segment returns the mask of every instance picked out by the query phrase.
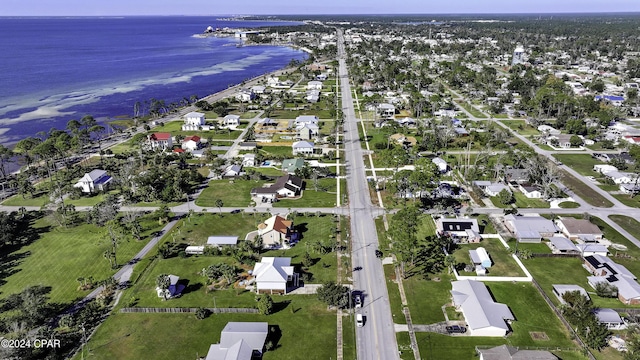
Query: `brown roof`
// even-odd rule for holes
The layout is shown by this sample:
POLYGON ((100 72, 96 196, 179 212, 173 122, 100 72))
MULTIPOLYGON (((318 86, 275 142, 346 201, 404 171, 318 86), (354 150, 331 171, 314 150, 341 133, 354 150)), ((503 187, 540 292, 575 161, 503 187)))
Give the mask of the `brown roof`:
POLYGON ((281 233, 286 234, 287 234, 288 229, 292 226, 293 222, 289 220, 285 220, 285 219, 277 215, 274 224, 274 230, 281 233))
POLYGON ((587 220, 582 219, 578 219, 567 217, 560 220, 569 233, 574 234, 587 234, 602 235, 602 231, 594 224, 587 220))
POLYGON ((167 140, 172 137, 170 133, 166 133, 160 132, 158 133, 153 133, 150 137, 151 140, 157 140, 155 141, 162 140, 167 140))

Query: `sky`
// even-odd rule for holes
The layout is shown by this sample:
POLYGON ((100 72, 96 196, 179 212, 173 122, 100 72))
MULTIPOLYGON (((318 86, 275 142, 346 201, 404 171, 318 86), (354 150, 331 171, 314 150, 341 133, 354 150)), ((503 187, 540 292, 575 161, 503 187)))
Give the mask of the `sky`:
POLYGON ((106 1, 84 0, 1 0, 0 16, 99 16, 122 15, 235 15, 288 14, 428 14, 509 13, 551 13, 574 12, 640 12, 640 0, 449 0, 445 1, 413 0, 390 1, 386 0, 326 0, 320 1, 298 0, 235 0, 231 1, 211 0, 112 0, 106 1))

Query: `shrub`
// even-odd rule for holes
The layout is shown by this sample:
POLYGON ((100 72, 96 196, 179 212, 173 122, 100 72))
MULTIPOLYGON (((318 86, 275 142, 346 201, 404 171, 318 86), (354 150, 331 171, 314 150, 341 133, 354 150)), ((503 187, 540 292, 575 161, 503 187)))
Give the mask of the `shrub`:
POLYGON ((206 318, 210 315, 210 311, 208 309, 200 307, 196 310, 195 315, 196 319, 201 320, 205 319, 206 318))

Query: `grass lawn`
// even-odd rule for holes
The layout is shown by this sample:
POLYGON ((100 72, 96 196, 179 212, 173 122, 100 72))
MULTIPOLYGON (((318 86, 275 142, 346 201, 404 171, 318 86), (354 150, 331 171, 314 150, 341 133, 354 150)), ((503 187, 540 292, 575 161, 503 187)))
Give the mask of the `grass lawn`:
POLYGON ((609 215, 609 218, 619 225, 633 236, 640 240, 640 222, 634 218, 622 215, 609 215))
POLYGON ((591 205, 597 207, 612 207, 613 203, 594 191, 582 181, 578 179, 570 174, 560 169, 560 181, 577 195, 591 205))
POLYGON ((570 167, 582 175, 587 176, 595 176, 597 173, 593 171, 593 166, 596 165, 605 164, 605 163, 595 159, 589 154, 552 154, 557 160, 570 167))
POLYGON ((411 342, 410 337, 408 332, 396 332, 396 336, 400 358, 402 360, 414 360, 415 358, 413 351, 411 347, 411 342))
POLYGON ((435 223, 431 215, 423 215, 420 223, 417 230, 417 238, 420 239, 436 234, 436 228, 435 223))
POLYGON ((561 208, 576 208, 580 207, 580 204, 575 202, 567 201, 563 202, 557 205, 561 208))
POLYGON ((197 213, 193 214, 189 222, 189 218, 181 219, 166 237, 166 241, 173 240, 191 245, 204 245, 208 237, 213 235, 238 236, 240 240, 244 240, 247 233, 256 230, 259 223, 266 219, 267 214, 255 213, 242 213, 238 214, 230 214, 226 213, 221 217, 216 213, 197 213))
MULTIPOLYGON (((279 199, 279 201, 273 204, 273 207, 281 208, 296 207, 332 207, 336 206, 337 196, 337 183, 336 179, 326 178, 318 180, 318 191, 316 191, 312 180, 305 180, 306 185, 301 198, 297 199, 279 199)), ((346 194, 346 179, 341 179, 341 192, 346 194)))
POLYGON ((354 317, 350 316, 343 316, 342 321, 343 352, 344 359, 357 359, 356 339, 355 328, 356 328, 355 321, 354 317))
POLYGON ((613 196, 622 203, 627 206, 639 208, 640 206, 640 197, 636 196, 637 197, 632 197, 628 194, 615 194, 611 196, 613 196))
MULTIPOLYGON (((475 359, 475 346, 495 346, 503 344, 524 347, 547 347, 576 348, 563 326, 544 301, 532 284, 526 283, 494 282, 486 283, 497 302, 507 304, 517 320, 511 323, 513 333, 506 338, 492 338, 480 337, 452 336, 424 333, 417 333, 417 338, 422 357, 430 359, 475 359), (549 340, 533 340, 530 335, 531 331, 545 332, 549 340)), ((575 359, 582 359, 580 356, 575 359)))
MULTIPOLYGON (((400 324, 406 324, 406 320, 404 315, 402 311, 403 308, 398 285, 395 281, 395 271, 393 265, 384 265, 383 270, 384 268, 385 275, 389 297, 390 306, 392 314, 393 322, 400 324)), ((415 323, 414 315, 412 312, 412 319, 415 323)), ((406 289, 406 283, 405 285, 405 291, 406 289)))
MULTIPOLYGON (((68 303, 86 295, 90 291, 80 291, 76 279, 80 277, 93 277, 96 281, 105 279, 114 274, 116 270, 111 269, 108 261, 102 257, 104 252, 110 247, 105 228, 99 228, 93 225, 85 224, 66 229, 56 226, 53 221, 47 218, 36 220, 32 227, 41 234, 37 240, 21 248, 2 255, 2 262, 6 268, 3 275, 0 298, 22 291, 24 288, 35 285, 51 286, 50 298, 52 302, 68 303)), ((117 252, 118 263, 122 264, 128 262, 146 243, 151 233, 159 229, 158 223, 146 217, 141 223, 144 230, 142 241, 131 240, 120 243, 117 252)))
POLYGON ((442 311, 442 306, 451 302, 451 297, 450 293, 451 287, 451 281, 454 280, 453 275, 448 275, 445 271, 444 273, 433 275, 432 279, 438 278, 441 280, 426 280, 419 274, 403 280, 405 292, 413 323, 416 324, 430 324, 446 320, 442 311))
MULTIPOLYGON (((475 243, 458 245, 457 249, 453 253, 458 263, 470 264, 469 251, 480 247, 484 247, 488 253, 492 261, 492 265, 487 272, 487 276, 525 276, 524 273, 503 245, 498 239, 485 239, 479 243, 475 243)), ((475 276, 475 271, 467 273, 461 270, 458 275, 465 276, 475 276)))
POLYGON ((259 147, 259 151, 267 158, 271 156, 282 156, 293 157, 292 148, 291 146, 268 146, 264 144, 263 144, 259 147))
POLYGON ((521 135, 526 136, 539 135, 539 131, 532 126, 527 124, 524 120, 502 120, 500 121, 514 131, 521 135))
POLYGON ((211 180, 206 188, 202 192, 196 201, 197 206, 211 207, 215 207, 217 198, 223 200, 223 206, 228 207, 238 206, 241 207, 247 207, 251 201, 250 192, 252 188, 262 187, 265 182, 263 181, 245 180, 211 180))
POLYGON ((460 106, 477 118, 486 118, 488 117, 474 107, 470 105, 470 104, 466 102, 461 100, 462 101, 457 101, 456 104, 460 106))
MULTIPOLYGON (((531 199, 526 197, 525 195, 518 191, 514 191, 515 204, 517 208, 550 208, 550 204, 548 202, 541 199, 531 199)), ((501 208, 511 208, 513 204, 505 205, 501 203, 498 196, 490 197, 489 198, 496 207, 501 208)))
POLYGON ((283 176, 284 174, 282 170, 271 167, 245 167, 244 170, 246 171, 250 169, 255 171, 263 175, 268 176, 283 176))
POLYGON ((28 195, 24 198, 20 195, 15 195, 10 197, 1 203, 2 205, 13 206, 43 206, 51 201, 50 200, 46 192, 42 192, 40 193, 36 193, 34 198, 28 195))
POLYGON ((487 214, 482 214, 477 216, 477 219, 479 227, 481 231, 481 233, 486 234, 493 234, 497 233, 493 224, 491 220, 487 214))
MULTIPOLYGON (((253 314, 222 314, 212 315, 203 320, 196 320, 194 314, 152 314, 116 313, 111 316, 100 326, 88 345, 92 359, 176 359, 193 358, 205 356, 211 344, 218 343, 220 339, 220 332, 229 321, 261 321, 268 322, 270 326, 278 326, 282 335, 275 350, 265 352, 263 359, 268 360, 300 358, 301 349, 313 349, 313 351, 305 351, 304 359, 326 359, 336 357, 336 312, 327 311, 325 305, 316 300, 314 296, 274 296, 274 302, 281 303, 279 312, 268 316, 253 314), (313 336, 301 336, 304 334, 313 334, 313 336)), ((81 359, 80 353, 75 359, 81 359)))

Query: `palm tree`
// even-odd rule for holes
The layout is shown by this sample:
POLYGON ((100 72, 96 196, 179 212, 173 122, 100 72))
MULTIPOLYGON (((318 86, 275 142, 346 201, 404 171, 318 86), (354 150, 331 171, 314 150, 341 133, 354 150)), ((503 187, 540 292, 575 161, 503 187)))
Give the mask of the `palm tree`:
POLYGON ((221 208, 223 205, 223 201, 220 199, 216 199, 215 204, 218 208, 219 210, 220 216, 222 216, 221 212, 221 208))
POLYGON ((156 284, 158 288, 162 290, 162 294, 165 301, 168 299, 168 290, 171 284, 171 281, 169 275, 165 274, 160 274, 156 279, 156 284))

